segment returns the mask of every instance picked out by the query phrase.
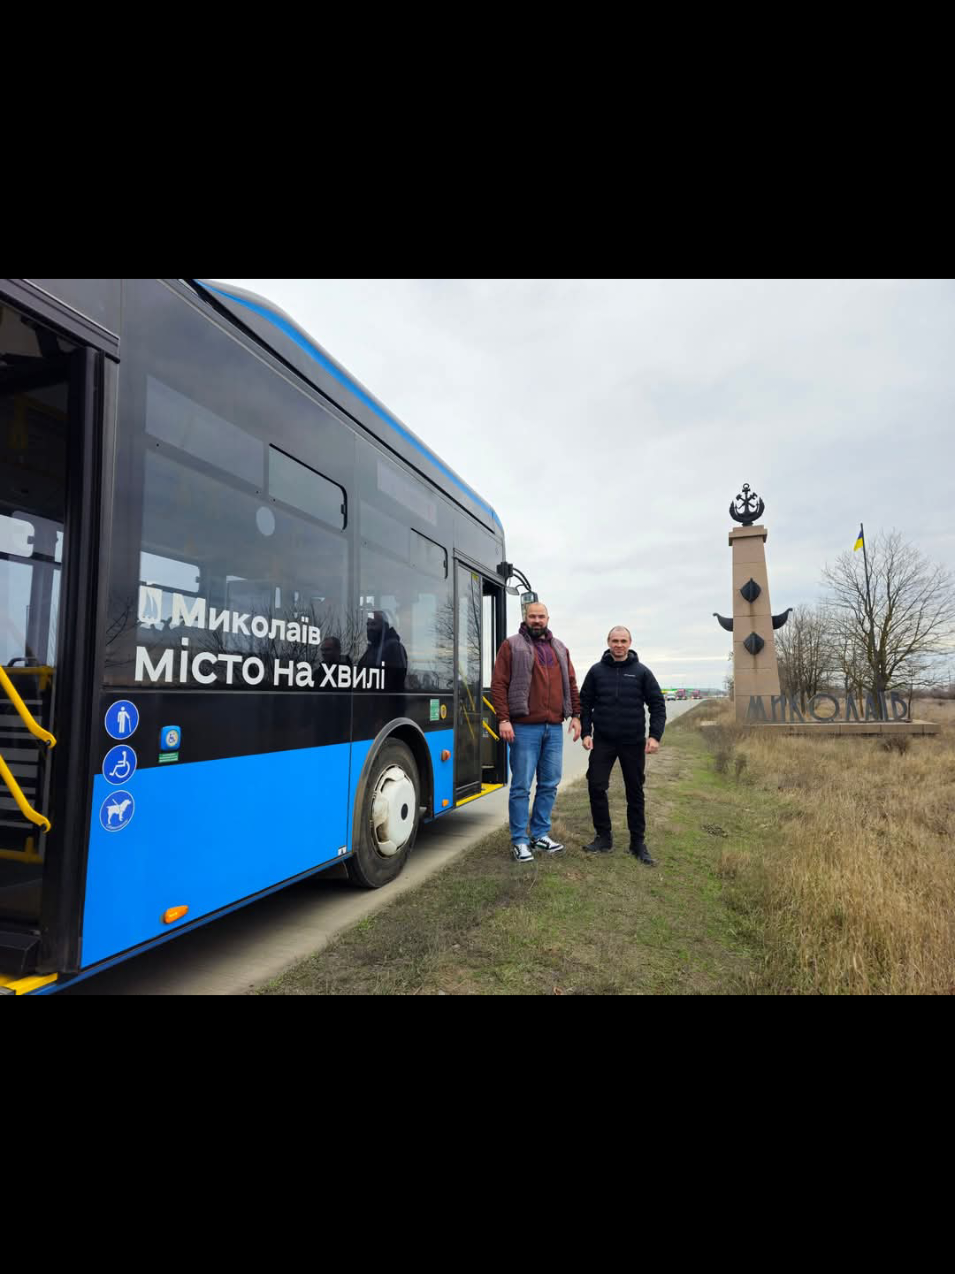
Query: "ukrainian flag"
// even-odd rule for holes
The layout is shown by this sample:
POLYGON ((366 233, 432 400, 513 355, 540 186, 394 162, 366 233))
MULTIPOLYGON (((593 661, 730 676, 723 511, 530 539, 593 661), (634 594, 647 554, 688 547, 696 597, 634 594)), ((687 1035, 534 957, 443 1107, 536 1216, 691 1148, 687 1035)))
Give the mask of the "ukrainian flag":
POLYGON ((862 526, 860 524, 860 530, 859 535, 854 545, 853 552, 860 548, 864 547, 863 532, 862 526))

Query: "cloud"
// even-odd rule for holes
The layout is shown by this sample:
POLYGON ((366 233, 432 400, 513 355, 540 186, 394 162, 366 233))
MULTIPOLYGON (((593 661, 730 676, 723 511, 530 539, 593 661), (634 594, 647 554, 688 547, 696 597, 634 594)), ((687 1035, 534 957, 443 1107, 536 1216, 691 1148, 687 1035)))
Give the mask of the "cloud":
POLYGON ((660 679, 717 671, 730 643, 710 612, 731 613, 728 503, 746 480, 765 498, 771 600, 774 610, 819 598, 822 567, 851 545, 862 520, 870 532, 895 526, 932 559, 955 566, 951 510, 955 493, 955 449, 949 423, 955 413, 955 287, 949 281, 232 280, 277 302, 497 509, 506 529, 508 557, 528 574, 581 664, 599 656, 609 624, 627 622, 640 652, 658 659, 660 679))

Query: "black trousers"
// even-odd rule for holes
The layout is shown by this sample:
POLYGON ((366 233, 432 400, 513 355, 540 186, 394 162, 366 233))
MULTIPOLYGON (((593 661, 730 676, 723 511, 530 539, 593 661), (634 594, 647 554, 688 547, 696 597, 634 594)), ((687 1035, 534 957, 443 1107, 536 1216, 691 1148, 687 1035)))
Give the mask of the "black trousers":
POLYGON ((607 791, 614 762, 619 759, 624 779, 627 801, 627 821, 632 840, 643 841, 645 833, 644 779, 645 775, 645 740, 632 744, 620 744, 595 736, 587 773, 589 793, 593 824, 597 834, 610 835, 612 830, 607 791))

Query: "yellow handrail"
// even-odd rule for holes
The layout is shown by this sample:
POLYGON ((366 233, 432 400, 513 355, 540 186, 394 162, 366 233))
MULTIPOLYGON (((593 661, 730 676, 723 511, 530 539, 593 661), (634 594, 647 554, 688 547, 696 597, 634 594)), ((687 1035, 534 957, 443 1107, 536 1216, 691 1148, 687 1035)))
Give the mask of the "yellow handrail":
POLYGON ((7 665, 6 670, 9 676, 33 676, 38 678, 40 691, 46 690, 55 670, 52 666, 44 665, 26 665, 22 667, 7 665))
POLYGON ((48 833, 51 829, 51 823, 44 815, 40 814, 31 807, 2 756, 0 756, 0 776, 10 791, 21 813, 32 823, 43 828, 48 833))
POLYGON ((0 683, 29 731, 35 737, 51 747, 55 746, 56 740, 54 736, 37 723, 10 680, 4 668, 0 665, 0 683))
POLYGON ((482 696, 483 703, 496 715, 496 710, 491 702, 484 696, 482 696))
POLYGON ((488 722, 482 720, 482 724, 484 728, 491 736, 495 741, 500 741, 498 736, 491 728, 487 723, 488 722))

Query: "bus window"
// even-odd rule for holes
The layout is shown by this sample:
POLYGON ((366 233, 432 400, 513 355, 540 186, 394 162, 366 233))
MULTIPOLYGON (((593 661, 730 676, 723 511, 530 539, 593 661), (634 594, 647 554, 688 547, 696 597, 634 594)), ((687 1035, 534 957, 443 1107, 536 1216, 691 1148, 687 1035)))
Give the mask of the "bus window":
POLYGON ((345 493, 342 488, 312 469, 275 448, 270 446, 268 486, 270 496, 325 522, 341 530, 346 527, 346 506, 345 493))
MULTIPOLYGON (((185 572, 166 569, 160 605, 173 646, 196 619, 206 619, 192 646, 213 653, 237 653, 265 658, 271 682, 275 656, 320 663, 318 643, 312 651, 303 630, 312 627, 324 635, 341 635, 347 580, 347 545, 345 538, 300 513, 294 513, 276 504, 264 507, 262 494, 246 490, 235 481, 192 464, 189 455, 161 445, 146 454, 143 511, 143 561, 156 562, 159 546, 194 552, 202 582, 201 598, 185 591, 185 572), (219 618, 228 611, 231 621, 212 629, 212 612, 219 618), (288 631, 295 634, 288 652, 277 638, 288 631)), ((228 675, 228 669, 219 665, 217 682, 228 675)), ((145 569, 141 583, 148 583, 145 569)))
POLYGON ((0 515, 0 606, 0 664, 5 664, 15 657, 23 656, 26 650, 26 635, 33 568, 28 562, 16 562, 13 558, 30 559, 33 554, 34 526, 22 518, 0 515))
MULTIPOLYGON (((359 666, 374 667, 376 659, 385 666, 385 686, 390 690, 446 691, 453 688, 453 599, 449 581, 438 573, 428 574, 407 560, 403 561, 362 541, 360 555, 362 607, 361 615, 364 643, 358 662, 359 666)), ((445 551, 433 545, 432 563, 445 551)))
MULTIPOLYGON (((150 376, 146 398, 146 444, 142 458, 142 493, 136 643, 149 649, 150 666, 156 668, 164 648, 181 650, 187 636, 190 653, 211 653, 217 659, 203 662, 204 676, 190 686, 196 690, 230 681, 233 666, 217 656, 232 653, 261 658, 266 670, 264 685, 274 684, 276 659, 320 664, 320 640, 326 636, 343 639, 348 608, 348 546, 346 536, 328 524, 344 527, 345 491, 323 476, 150 376)), ((132 660, 108 660, 107 675, 117 684, 131 684, 132 660)))
POLYGON ((146 430, 150 435, 189 455, 254 485, 262 485, 264 444, 257 438, 153 377, 147 376, 146 430))
POLYGON ((440 579, 448 579, 448 559, 447 550, 413 529, 410 530, 411 551, 411 565, 417 569, 440 579))

